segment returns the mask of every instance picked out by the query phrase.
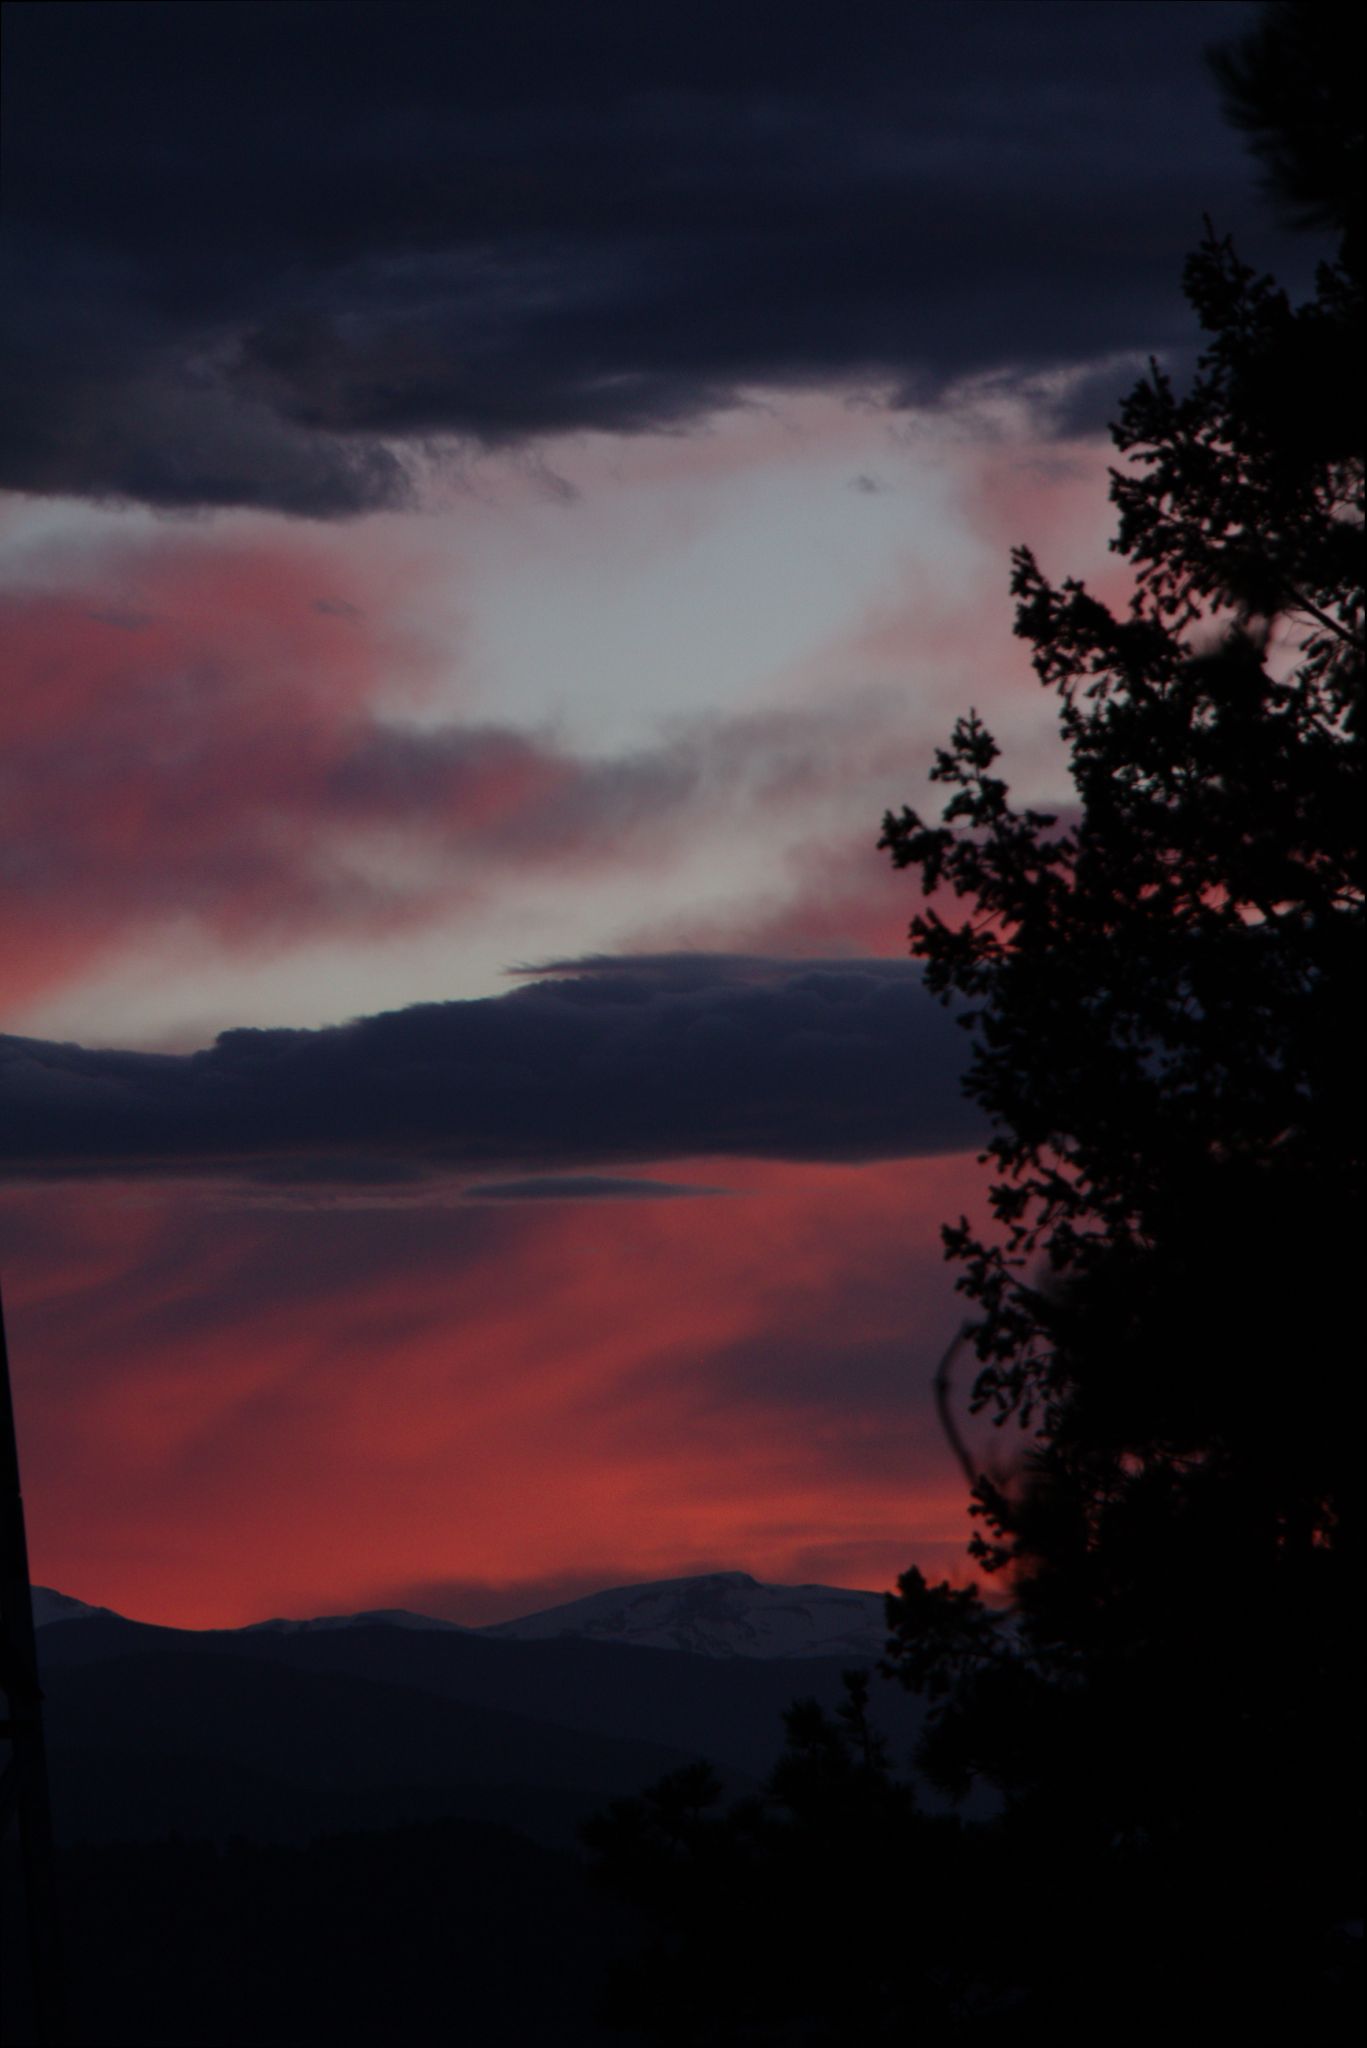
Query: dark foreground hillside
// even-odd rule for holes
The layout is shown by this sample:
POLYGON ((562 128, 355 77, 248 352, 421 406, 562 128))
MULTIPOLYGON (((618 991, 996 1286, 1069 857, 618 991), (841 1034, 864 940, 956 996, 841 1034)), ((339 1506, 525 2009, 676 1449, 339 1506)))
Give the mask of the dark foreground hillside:
MULTIPOLYGON (((601 2030, 593 2017, 607 1970, 640 1939, 632 1914, 594 1891, 579 1860, 500 1826, 453 1820, 322 1838, 306 1844, 174 1841, 67 1846, 60 1857, 71 2042, 75 2048, 288 2048, 315 2043, 488 2044, 488 2048, 562 2048, 631 2041, 631 2034, 601 2030)), ((20 1972, 10 1970, 0 2011, 7 2048, 32 2039, 20 1972)), ((5 1867, 6 1920, 19 1904, 13 1855, 5 1867)))
MULTIPOLYGON (((635 2042, 628 1964, 655 1940, 632 1899, 597 1886, 578 1831, 590 1817, 704 1756, 715 1760, 727 1798, 754 1793, 783 1746, 783 1710, 804 1694, 833 1706, 842 1693, 837 1660, 749 1661, 566 1640, 528 1643, 367 1625, 293 1636, 264 1631, 190 1632, 140 1626, 113 1615, 45 1626, 40 1634, 73 2048, 265 2048, 372 2042, 549 2048, 635 2042), (615 1979, 614 2028, 598 2018, 615 1979)), ((32 2041, 23 1970, 7 1969, 0 1999, 0 2039, 10 2048, 32 2041)), ((917 1716, 907 1697, 889 1685, 879 1695, 898 1757, 909 1758, 917 1716)), ((16 1956, 20 1898, 12 1841, 5 1869, 5 1958, 16 1956)))

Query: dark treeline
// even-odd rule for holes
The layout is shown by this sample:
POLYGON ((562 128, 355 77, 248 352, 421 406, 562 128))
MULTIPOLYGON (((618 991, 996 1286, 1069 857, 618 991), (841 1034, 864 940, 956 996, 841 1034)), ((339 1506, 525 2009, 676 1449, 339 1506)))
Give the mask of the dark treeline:
POLYGON ((991 736, 970 712, 932 771, 950 795, 940 821, 889 815, 882 842, 925 891, 910 937, 931 987, 966 1010, 974 1053, 965 1088, 991 1119, 992 1230, 946 1227, 978 1362, 969 1405, 1002 1426, 997 1458, 973 1479, 976 1560, 1009 1599, 1010 1619, 911 1570, 890 1602, 889 1673, 930 1702, 920 1768, 945 1788, 996 1791, 996 1818, 963 1826, 922 1811, 865 1727, 858 1688, 843 1719, 800 1708, 765 1798, 730 1808, 696 1771, 613 1808, 592 1833, 605 1883, 654 1910, 655 1941, 618 1980, 619 2012, 663 2042, 765 2043, 996 2038, 1005 2019, 1054 2039, 1337 2037, 1361 1995, 1362 1375, 1355 1303, 1362 1216, 1363 790, 1361 26, 1317 3, 1269 7, 1253 37, 1216 59, 1229 113, 1248 131, 1275 201, 1331 243, 1309 303, 1295 307, 1210 225, 1185 274, 1205 349, 1185 395, 1155 366, 1122 406, 1111 495, 1136 594, 1117 615, 1073 579, 1053 586, 1026 548, 1014 557, 1017 627, 1058 707, 1077 797, 1071 821, 1013 807, 991 736))

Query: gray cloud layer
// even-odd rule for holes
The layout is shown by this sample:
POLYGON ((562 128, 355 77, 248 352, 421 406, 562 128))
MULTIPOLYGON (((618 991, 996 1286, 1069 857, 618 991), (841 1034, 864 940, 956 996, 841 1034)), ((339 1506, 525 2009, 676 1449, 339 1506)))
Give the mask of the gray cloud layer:
POLYGON ((412 451, 432 436, 497 446, 568 428, 634 431, 686 423, 745 387, 855 378, 927 397, 972 371, 1084 364, 1186 341, 1177 273, 1205 210, 1236 229, 1248 220, 1251 182, 1200 62, 1205 45, 1241 33, 1253 10, 1236 0, 962 0, 941 4, 699 0, 675 11, 630 0, 479 0, 475 5, 125 4, 9 8, 5 72, 7 329, 0 350, 7 399, 0 482, 25 490, 124 495, 161 505, 244 504, 324 516, 406 501, 412 451))
POLYGON ((0 1169, 13 1177, 157 1172, 242 1174, 281 1183, 391 1183, 433 1174, 485 1174, 492 1169, 577 1168, 713 1154, 799 1160, 853 1160, 955 1151, 978 1142, 981 1127, 958 1093, 966 1036, 925 992, 911 963, 871 960, 793 963, 684 955, 583 962, 562 978, 539 980, 498 998, 418 1006, 321 1030, 236 1030, 221 1034, 211 1049, 184 1057, 0 1039, 0 1169))

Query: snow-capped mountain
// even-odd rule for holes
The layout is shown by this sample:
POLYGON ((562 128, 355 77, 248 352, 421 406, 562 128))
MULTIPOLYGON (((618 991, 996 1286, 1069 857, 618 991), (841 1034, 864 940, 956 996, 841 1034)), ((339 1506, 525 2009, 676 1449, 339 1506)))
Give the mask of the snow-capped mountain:
POLYGON ((680 1650, 715 1658, 880 1657, 888 1635, 882 1594, 815 1585, 769 1586, 739 1571, 607 1589, 564 1605, 482 1629, 482 1635, 528 1641, 573 1637, 635 1646, 680 1650))

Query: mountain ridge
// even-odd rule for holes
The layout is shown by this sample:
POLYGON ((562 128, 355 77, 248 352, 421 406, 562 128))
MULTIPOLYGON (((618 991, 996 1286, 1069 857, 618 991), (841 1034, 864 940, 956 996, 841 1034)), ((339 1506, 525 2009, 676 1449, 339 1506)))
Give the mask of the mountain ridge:
MULTIPOLYGON (((608 1587, 578 1599, 477 1628, 397 1607, 310 1617, 274 1617, 223 1631, 176 1631, 233 1636, 296 1636, 377 1627, 525 1642, 577 1639, 645 1648, 675 1650, 711 1658, 783 1659, 880 1657, 886 1644, 883 1594, 814 1584, 792 1586, 764 1584, 745 1572, 733 1571, 608 1587)), ((111 1609, 86 1603, 47 1587, 33 1587, 35 1625, 41 1629, 64 1623, 115 1620, 146 1628, 111 1609)))

